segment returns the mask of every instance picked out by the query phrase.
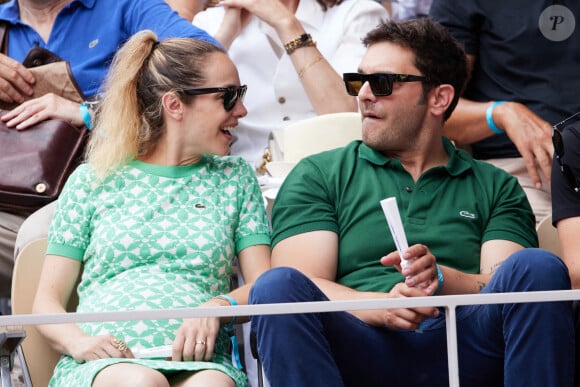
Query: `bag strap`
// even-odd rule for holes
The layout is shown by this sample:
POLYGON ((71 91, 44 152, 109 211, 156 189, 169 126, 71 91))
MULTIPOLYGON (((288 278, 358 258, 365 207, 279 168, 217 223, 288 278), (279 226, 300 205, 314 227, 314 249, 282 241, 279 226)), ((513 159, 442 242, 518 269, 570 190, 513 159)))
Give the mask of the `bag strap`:
POLYGON ((9 23, 8 22, 4 20, 0 20, 0 53, 7 55, 8 53, 8 27, 9 23))

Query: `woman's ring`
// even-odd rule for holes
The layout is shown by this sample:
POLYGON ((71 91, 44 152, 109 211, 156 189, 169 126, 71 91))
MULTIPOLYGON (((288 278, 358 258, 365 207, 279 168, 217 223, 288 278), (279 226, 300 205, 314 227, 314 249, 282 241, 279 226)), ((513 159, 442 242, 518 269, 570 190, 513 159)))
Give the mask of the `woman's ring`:
POLYGON ((196 341, 196 344, 205 345, 206 345, 206 342, 202 340, 198 341, 196 341))
POLYGON ((117 338, 115 338, 112 340, 112 344, 121 352, 125 352, 126 351, 128 347, 126 343, 123 341, 117 338))

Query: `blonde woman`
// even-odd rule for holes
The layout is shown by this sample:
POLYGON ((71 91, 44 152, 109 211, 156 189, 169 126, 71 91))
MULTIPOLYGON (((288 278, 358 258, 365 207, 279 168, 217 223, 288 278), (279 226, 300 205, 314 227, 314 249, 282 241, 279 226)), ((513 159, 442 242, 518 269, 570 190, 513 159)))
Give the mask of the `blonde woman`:
MULTIPOLYGON (((0 20, 8 24, 7 43, 8 53, 0 53, 0 101, 6 104, 19 103, 17 107, 3 115, 1 119, 9 127, 19 130, 25 130, 36 123, 48 119, 62 119, 80 127, 90 122, 91 109, 87 106, 51 93, 31 99, 34 85, 41 83, 30 70, 21 64, 31 49, 39 46, 52 52, 70 63, 71 73, 87 101, 95 99, 114 55, 120 45, 137 32, 145 29, 155 31, 161 39, 169 37, 190 37, 216 42, 208 34, 192 26, 190 22, 178 17, 163 0, 112 0, 107 1, 39 0, 16 0, 0 5, 0 20)), ((16 210, 17 203, 3 203, 3 208, 15 208, 10 211, 0 210, 0 297, 9 297, 14 260, 23 246, 38 237, 45 237, 54 208, 50 205, 44 207, 25 222, 32 212, 16 210)))
MULTIPOLYGON (((153 309, 246 304, 249 285, 269 267, 269 229, 258 184, 250 166, 240 157, 222 157, 229 152, 232 132, 246 112, 242 102, 247 86, 241 86, 236 68, 221 47, 200 40, 175 38, 158 42, 155 33, 144 31, 131 38, 116 55, 106 82, 105 95, 89 145, 87 161, 73 173, 62 194, 50 229, 47 256, 34 305, 34 313, 63 313, 78 276, 79 312, 153 309), (229 282, 235 254, 248 284, 231 291, 229 282)), ((63 354, 50 385, 79 386, 245 386, 248 378, 231 362, 227 329, 232 322, 230 318, 201 318, 180 320, 116 322, 41 326, 40 331, 63 354), (134 358, 145 348, 170 346, 169 358, 134 358)))

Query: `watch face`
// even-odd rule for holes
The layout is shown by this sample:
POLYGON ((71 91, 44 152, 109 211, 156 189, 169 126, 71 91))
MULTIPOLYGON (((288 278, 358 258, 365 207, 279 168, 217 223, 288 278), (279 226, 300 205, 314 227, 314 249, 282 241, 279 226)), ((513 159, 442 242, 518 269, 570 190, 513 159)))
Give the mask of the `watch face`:
POLYGON ((306 34, 302 34, 300 37, 300 41, 302 42, 305 42, 309 40, 309 35, 305 33, 306 34))

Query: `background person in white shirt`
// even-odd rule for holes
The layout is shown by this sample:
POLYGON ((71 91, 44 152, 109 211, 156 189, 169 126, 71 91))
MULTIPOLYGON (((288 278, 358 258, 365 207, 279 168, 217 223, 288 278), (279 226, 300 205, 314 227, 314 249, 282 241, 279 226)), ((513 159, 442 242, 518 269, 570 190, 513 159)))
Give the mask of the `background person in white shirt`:
POLYGON ((340 3, 336 0, 222 0, 219 7, 210 8, 197 14, 193 20, 194 24, 204 28, 221 42, 228 50, 230 56, 240 71, 240 77, 246 84, 251 85, 245 98, 248 116, 241 120, 231 149, 232 154, 244 156, 252 165, 259 166, 271 132, 296 121, 322 114, 357 110, 356 98, 346 94, 341 73, 355 71, 364 53, 364 47, 360 44, 361 38, 389 15, 384 7, 372 0, 347 0, 340 3))

